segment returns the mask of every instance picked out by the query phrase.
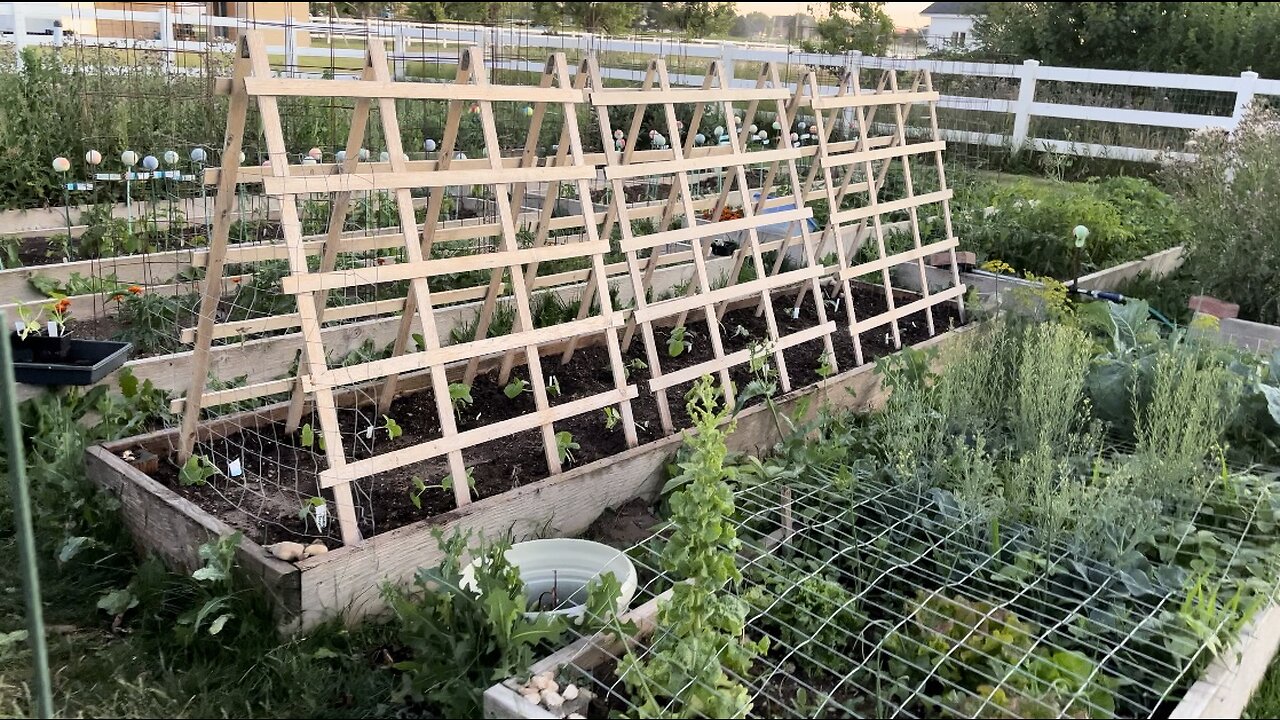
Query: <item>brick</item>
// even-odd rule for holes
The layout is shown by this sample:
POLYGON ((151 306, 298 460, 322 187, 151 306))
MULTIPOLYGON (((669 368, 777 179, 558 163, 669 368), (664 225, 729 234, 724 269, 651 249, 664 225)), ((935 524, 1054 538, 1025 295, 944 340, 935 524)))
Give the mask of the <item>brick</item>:
POLYGON ((1188 307, 1192 310, 1217 317, 1221 319, 1230 319, 1237 318, 1239 310, 1239 304, 1230 303, 1208 296, 1198 295, 1189 298, 1188 307))
MULTIPOLYGON (((926 264, 935 267, 949 267, 951 262, 950 252, 941 252, 928 256, 925 260, 926 264)), ((955 256, 957 265, 962 267, 966 266, 971 267, 976 265, 976 254, 972 252, 956 251, 955 256)))

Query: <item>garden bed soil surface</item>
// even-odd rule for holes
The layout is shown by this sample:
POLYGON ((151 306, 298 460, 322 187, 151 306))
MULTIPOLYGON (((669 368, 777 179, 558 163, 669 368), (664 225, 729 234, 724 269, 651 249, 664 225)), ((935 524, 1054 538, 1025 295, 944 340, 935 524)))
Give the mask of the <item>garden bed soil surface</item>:
MULTIPOLYGON (((163 458, 153 477, 260 544, 321 538, 332 547, 341 544, 336 521, 320 532, 313 518, 299 512, 310 497, 332 497, 317 486, 319 473, 327 466, 322 451, 300 447, 299 434, 286 435, 282 423, 253 428, 198 446, 197 453, 212 459, 224 473, 229 460, 241 459, 245 475, 234 480, 218 474, 202 485, 182 485, 175 456, 163 458)), ((454 493, 432 488, 420 494, 420 508, 411 501, 415 477, 436 485, 450 472, 443 456, 353 482, 361 534, 366 538, 455 509, 454 493)), ((392 441, 385 430, 377 427, 369 439, 367 429, 384 423, 368 405, 373 396, 366 392, 362 408, 352 403, 338 409, 348 460, 358 460, 441 437, 433 393, 428 388, 397 397, 388 413, 404 431, 392 441)), ((473 499, 493 496, 549 476, 540 432, 535 429, 491 441, 464 451, 465 465, 473 470, 473 499)), ((562 394, 548 399, 552 406, 614 389, 606 348, 596 345, 579 348, 570 364, 561 366, 553 355, 542 358, 546 381, 555 376, 562 394)), ((459 412, 458 430, 465 431, 534 411, 531 392, 508 400, 493 371, 477 377, 471 388, 474 404, 459 412)), ((566 469, 622 452, 627 448, 621 427, 607 430, 601 410, 556 423, 555 430, 570 432, 579 445, 566 469)), ((667 355, 668 328, 654 328, 664 373, 712 359, 703 313, 696 311, 686 323, 692 346, 677 358, 667 355)), ((662 438, 656 398, 648 389, 648 370, 633 371, 629 381, 640 389, 632 404, 640 444, 662 438)), ((753 338, 766 337, 765 319, 756 317, 753 306, 725 313, 722 329, 726 354, 746 348, 753 338), (739 324, 749 333, 733 333, 739 324)), ((784 351, 793 389, 816 383, 823 341, 817 339, 784 351)), ((774 306, 781 335, 815 326, 817 318, 811 294, 807 295, 798 319, 789 314, 795 296, 775 298, 774 306)), ((831 338, 843 371, 853 367, 853 345, 843 308, 827 317, 837 323, 831 338)), ((860 319, 886 311, 883 290, 857 287, 854 306, 860 319)), ((895 351, 884 327, 861 335, 865 363, 895 351)), ((901 319, 902 344, 910 345, 929 338, 923 311, 901 319)), ((677 430, 691 425, 682 400, 693 382, 667 389, 673 421, 677 430)), ((937 334, 960 323, 954 302, 933 307, 937 334)), ((639 331, 623 360, 647 360, 639 331)), ((730 371, 736 387, 744 388, 751 379, 749 368, 741 364, 730 371)), ((511 377, 529 377, 521 365, 511 377)))

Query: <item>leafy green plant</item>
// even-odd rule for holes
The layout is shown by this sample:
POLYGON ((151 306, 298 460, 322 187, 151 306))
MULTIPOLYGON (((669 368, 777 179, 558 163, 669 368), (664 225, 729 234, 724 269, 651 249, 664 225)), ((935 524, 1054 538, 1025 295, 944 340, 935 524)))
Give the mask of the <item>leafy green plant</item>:
POLYGON ((580 445, 575 441, 572 434, 567 431, 560 431, 555 434, 557 456, 561 463, 574 463, 573 451, 580 449, 580 445))
POLYGON ((316 445, 323 452, 326 448, 323 433, 317 434, 310 423, 306 423, 300 429, 300 443, 302 447, 309 449, 316 445))
POLYGON ((603 409, 606 430, 613 431, 621 422, 621 415, 617 409, 611 406, 609 406, 603 409))
POLYGON ((931 698, 945 714, 955 717, 983 717, 994 716, 1040 718, 1075 717, 1086 718, 1115 716, 1115 691, 1123 683, 1098 671, 1095 663, 1080 652, 1051 648, 1036 642, 1037 629, 1003 607, 958 596, 951 598, 921 590, 907 609, 908 621, 905 627, 890 634, 884 642, 888 665, 895 677, 911 677, 913 685, 935 675, 939 679, 927 685, 939 693, 931 698))
MULTIPOLYGON (((453 475, 447 475, 438 485, 429 485, 418 476, 412 476, 411 481, 410 500, 416 509, 422 508, 421 496, 428 490, 436 489, 448 492, 453 490, 454 486, 453 475)), ((475 489, 474 468, 466 468, 466 481, 469 488, 475 489)))
POLYGON ((555 375, 551 375, 546 386, 546 391, 549 397, 559 397, 562 393, 560 384, 557 377, 555 375))
POLYGON ((201 602, 178 618, 177 625, 179 638, 190 643, 198 638, 202 630, 210 636, 218 636, 229 622, 236 617, 233 607, 235 592, 232 575, 235 551, 243 536, 237 532, 220 538, 216 542, 202 544, 197 552, 205 564, 191 574, 201 591, 201 602))
POLYGON ((523 392, 532 392, 527 381, 520 378, 515 378, 505 386, 503 392, 508 398, 513 400, 520 396, 523 392))
POLYGON ((692 333, 687 331, 685 326, 681 325, 672 329, 667 341, 667 350, 670 357, 677 357, 692 348, 692 333))
POLYGON ((526 618, 527 603, 523 581, 504 555, 510 544, 503 542, 486 543, 472 550, 473 583, 465 587, 462 572, 469 535, 455 534, 447 538, 439 530, 435 533, 443 555, 437 567, 419 570, 409 590, 390 584, 383 586, 383 596, 397 618, 400 628, 398 637, 410 657, 394 664, 402 674, 402 684, 397 694, 398 700, 425 703, 445 717, 476 717, 482 714, 481 701, 484 690, 494 683, 525 671, 534 661, 534 652, 541 643, 557 640, 567 627, 562 617, 544 614, 526 618))
POLYGON ((184 486, 204 485, 210 477, 220 474, 219 470, 209 459, 202 455, 192 455, 181 467, 179 475, 179 481, 184 486))
POLYGON ((464 383, 451 383, 448 388, 450 401, 453 406, 455 413, 459 413, 464 409, 470 407, 474 402, 471 392, 471 385, 464 383))
POLYGON ((644 361, 637 358, 635 358, 628 361, 624 366, 624 376, 629 379, 634 371, 635 372, 648 369, 648 365, 644 361))
POLYGON ((733 493, 727 482, 725 435, 733 426, 720 427, 726 417, 724 407, 717 408, 717 391, 710 377, 702 377, 689 393, 687 408, 697 431, 684 439, 690 451, 680 466, 679 489, 669 497, 673 533, 662 550, 661 567, 671 577, 686 580, 675 585, 670 598, 658 606, 657 622, 662 631, 644 654, 630 651, 618 663, 618 674, 633 698, 638 698, 638 713, 645 717, 672 716, 745 717, 753 705, 745 687, 730 676, 749 677, 753 657, 768 650, 767 640, 753 641, 744 638, 747 604, 732 591, 742 580, 735 561, 740 542, 729 519, 734 511, 733 493))
POLYGON ((835 373, 835 368, 829 353, 825 352, 818 357, 818 366, 815 372, 823 381, 835 373))

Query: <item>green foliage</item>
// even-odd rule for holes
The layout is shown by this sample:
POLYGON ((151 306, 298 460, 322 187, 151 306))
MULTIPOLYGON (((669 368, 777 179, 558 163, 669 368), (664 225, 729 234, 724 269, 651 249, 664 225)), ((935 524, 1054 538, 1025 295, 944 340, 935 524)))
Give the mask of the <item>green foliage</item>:
POLYGON ((207 458, 201 455, 193 455, 180 467, 179 480, 183 486, 204 485, 210 477, 220 474, 216 466, 207 458))
POLYGON ((383 595, 400 623, 399 639, 411 657, 396 663, 403 680, 397 697, 403 701, 425 702, 443 717, 476 717, 482 714, 482 693, 494 683, 523 672, 533 663, 535 650, 542 643, 557 640, 567 627, 559 616, 539 615, 527 619, 525 590, 517 569, 505 558, 508 542, 490 542, 472 550, 475 585, 464 587, 462 571, 469 535, 455 534, 447 538, 437 530, 436 537, 444 556, 436 568, 418 570, 412 588, 405 590, 391 584, 384 585, 383 595))
POLYGON ((557 455, 561 463, 570 463, 574 462, 573 450, 580 450, 580 444, 575 441, 572 434, 567 431, 561 431, 556 433, 555 438, 557 455))
POLYGON ((754 567, 751 573, 756 584, 744 596, 754 609, 780 628, 781 638, 788 648, 795 648, 802 659, 821 667, 838 669, 848 663, 850 639, 867 624, 868 619, 854 591, 832 578, 824 576, 818 566, 810 570, 802 561, 789 563, 765 561, 754 567))
POLYGON ((1032 57, 1047 65, 1223 75, 1233 76, 1249 67, 1268 78, 1276 75, 1280 68, 1264 48, 1273 48, 1280 22, 1280 10, 1268 3, 1114 2, 1021 2, 988 4, 973 26, 980 48, 977 55, 1011 63, 1032 57))
POLYGON ((638 702, 637 714, 641 717, 689 716, 744 717, 753 707, 746 688, 727 673, 747 678, 755 655, 767 651, 767 641, 751 641, 744 638, 747 604, 732 591, 741 581, 735 554, 741 544, 729 519, 734 511, 733 492, 726 480, 729 472, 725 465, 725 435, 733 426, 720 427, 726 416, 723 407, 718 410, 717 391, 710 377, 702 377, 688 395, 688 410, 697 432, 685 435, 690 451, 680 465, 679 489, 669 497, 673 533, 662 550, 661 567, 668 576, 686 581, 675 584, 671 598, 658 606, 657 622, 664 630, 645 654, 628 653, 618 663, 618 675, 638 702))
POLYGON ((137 354, 149 355, 179 352, 183 346, 180 340, 182 328, 194 325, 201 296, 195 293, 173 296, 145 290, 141 292, 117 292, 116 296, 118 304, 116 316, 121 328, 116 338, 133 344, 137 354))
POLYGON ((667 341, 667 349, 670 357, 678 357, 691 347, 691 342, 692 334, 686 330, 685 326, 681 325, 672 329, 667 341))
POLYGON ((603 410, 605 426, 606 430, 613 431, 621 422, 621 416, 618 410, 612 406, 608 406, 603 410))
POLYGON ((448 388, 450 401, 453 406, 455 413, 461 412, 462 410, 471 406, 474 402, 471 392, 471 385, 464 383, 451 383, 448 388))
POLYGON ((870 55, 884 55, 893 41, 894 25, 892 20, 884 10, 884 2, 829 2, 827 6, 830 13, 816 24, 817 35, 815 39, 801 41, 801 47, 805 52, 844 53, 854 50, 870 55))
POLYGON ((1083 183, 1046 183, 1023 180, 1013 184, 979 183, 963 189, 956 203, 955 233, 966 239, 966 246, 978 253, 980 260, 999 259, 1017 269, 1066 280, 1188 242, 1191 225, 1182 208, 1193 206, 1178 203, 1147 181, 1133 178, 1115 177, 1083 183), (1077 258, 1072 231, 1078 225, 1085 225, 1090 231, 1086 245, 1077 258))
POLYGON ((520 378, 515 378, 505 386, 503 392, 508 398, 514 400, 526 391, 532 392, 528 385, 528 382, 520 378))
MULTIPOLYGON (((1274 110, 1258 108, 1248 113, 1238 129, 1231 134, 1211 132, 1197 134, 1187 149, 1196 153, 1196 160, 1167 164, 1163 175, 1181 204, 1197 213, 1196 232, 1188 238, 1185 270, 1198 284, 1195 291, 1240 305, 1240 318, 1271 324, 1280 324, 1280 250, 1272 232, 1280 220, 1280 136, 1273 131, 1279 116, 1274 110)), ((1280 17, 1280 8, 1268 5, 1268 11, 1280 17)))
POLYGON ((957 595, 953 598, 921 591, 907 611, 911 619, 905 628, 891 633, 884 642, 891 672, 896 676, 909 676, 922 682, 931 675, 937 678, 931 685, 939 694, 931 698, 945 714, 955 717, 1095 718, 1115 715, 1115 691, 1123 682, 1099 672, 1095 663, 1079 652, 1044 647, 1035 644, 1036 629, 1008 610, 984 601, 973 601, 957 595))

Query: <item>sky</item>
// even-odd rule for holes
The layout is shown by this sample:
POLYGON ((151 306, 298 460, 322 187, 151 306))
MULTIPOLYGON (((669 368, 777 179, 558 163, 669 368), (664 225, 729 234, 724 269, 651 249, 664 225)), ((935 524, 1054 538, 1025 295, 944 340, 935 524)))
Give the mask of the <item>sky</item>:
MULTIPOLYGON (((922 27, 927 25, 927 20, 918 13, 932 3, 924 2, 886 2, 885 9, 897 27, 922 27)), ((738 2, 736 10, 740 14, 747 14, 754 11, 759 11, 771 16, 788 15, 807 12, 810 2, 738 2)))

